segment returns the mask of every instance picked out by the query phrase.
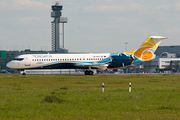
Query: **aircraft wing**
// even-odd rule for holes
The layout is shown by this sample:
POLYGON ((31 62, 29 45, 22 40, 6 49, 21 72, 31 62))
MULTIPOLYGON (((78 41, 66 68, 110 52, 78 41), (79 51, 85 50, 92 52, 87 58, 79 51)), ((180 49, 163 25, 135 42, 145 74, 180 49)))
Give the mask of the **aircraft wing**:
POLYGON ((94 63, 78 63, 74 65, 81 68, 87 68, 91 70, 91 68, 96 68, 100 70, 101 71, 105 70, 106 69, 107 69, 108 64, 109 66, 108 62, 104 63, 92 62, 94 63))

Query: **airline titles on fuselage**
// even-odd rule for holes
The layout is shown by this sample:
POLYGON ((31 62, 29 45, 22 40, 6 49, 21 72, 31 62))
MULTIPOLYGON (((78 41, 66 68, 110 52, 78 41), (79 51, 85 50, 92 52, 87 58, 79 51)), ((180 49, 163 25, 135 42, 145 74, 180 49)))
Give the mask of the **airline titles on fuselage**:
POLYGON ((33 57, 38 58, 52 58, 52 55, 33 55, 33 57))

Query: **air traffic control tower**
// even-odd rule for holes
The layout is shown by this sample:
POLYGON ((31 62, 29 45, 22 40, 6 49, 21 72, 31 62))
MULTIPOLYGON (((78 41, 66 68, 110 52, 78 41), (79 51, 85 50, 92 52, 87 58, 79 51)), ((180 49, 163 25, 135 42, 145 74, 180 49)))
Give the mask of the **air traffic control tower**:
POLYGON ((55 18, 53 19, 55 20, 51 22, 52 26, 52 51, 55 52, 62 52, 60 51, 64 50, 64 23, 67 23, 67 18, 65 17, 61 17, 62 13, 61 15, 61 11, 63 7, 61 4, 60 6, 58 2, 56 2, 56 4, 51 6, 53 11, 51 13, 51 17, 55 18), (60 45, 60 37, 61 39, 60 32, 60 24, 58 23, 62 23, 62 33, 63 31, 62 36, 62 48, 60 45))

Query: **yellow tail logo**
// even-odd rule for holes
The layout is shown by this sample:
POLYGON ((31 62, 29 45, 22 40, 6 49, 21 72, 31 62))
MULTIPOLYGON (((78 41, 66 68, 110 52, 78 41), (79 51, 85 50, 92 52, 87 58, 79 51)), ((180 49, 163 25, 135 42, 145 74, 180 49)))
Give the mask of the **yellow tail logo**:
POLYGON ((154 53, 157 48, 159 45, 161 41, 161 40, 166 39, 167 39, 167 38, 160 36, 150 36, 152 37, 148 37, 145 42, 141 45, 139 49, 125 52, 126 54, 130 54, 139 59, 140 60, 149 60, 155 58, 155 57, 154 53))

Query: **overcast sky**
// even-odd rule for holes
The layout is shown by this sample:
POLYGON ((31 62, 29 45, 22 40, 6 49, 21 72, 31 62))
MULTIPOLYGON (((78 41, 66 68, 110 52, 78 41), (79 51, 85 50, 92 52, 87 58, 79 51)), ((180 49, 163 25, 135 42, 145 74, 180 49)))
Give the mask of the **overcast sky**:
MULTIPOLYGON (((167 37, 172 37, 171 39, 165 40, 160 45, 180 45, 180 0, 61 0, 60 3, 63 7, 62 16, 64 17, 68 17, 68 22, 65 26, 65 48, 69 49, 70 52, 121 52, 125 51, 125 43, 128 42, 127 47, 128 50, 132 50, 137 48, 144 42, 147 37, 154 35, 159 35, 167 37)), ((51 10, 51 6, 56 3, 52 0, 0 0, 0 49, 11 50, 20 50, 28 48, 34 50, 51 50, 51 22, 54 19, 50 17, 51 10)))

